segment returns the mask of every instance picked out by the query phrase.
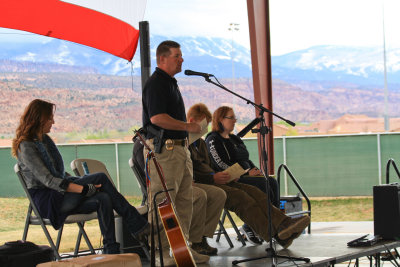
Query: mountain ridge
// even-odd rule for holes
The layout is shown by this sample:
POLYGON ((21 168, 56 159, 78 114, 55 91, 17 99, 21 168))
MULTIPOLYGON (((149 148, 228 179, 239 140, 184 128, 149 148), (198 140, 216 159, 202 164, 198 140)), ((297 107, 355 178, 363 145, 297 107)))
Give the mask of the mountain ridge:
MULTIPOLYGON (((272 65, 272 77, 297 84, 301 83, 308 84, 308 90, 329 89, 337 85, 363 89, 383 88, 384 83, 383 68, 383 47, 360 47, 321 45, 281 55, 271 57, 272 65), (309 85, 315 83, 315 89, 309 85)), ((31 62, 32 68, 22 71, 39 72, 55 72, 49 64, 48 70, 44 71, 44 65, 36 71, 34 64, 44 64, 48 63, 61 64, 66 67, 59 71, 76 73, 75 67, 82 68, 79 72, 126 76, 133 75, 140 75, 140 50, 139 47, 134 58, 131 63, 99 50, 71 42, 50 38, 48 42, 20 44, 11 47, 8 43, 0 43, 0 59, 20 62, 24 62, 26 67, 31 62)), ((172 38, 180 43, 185 62, 184 68, 213 74, 219 78, 231 78, 234 71, 234 77, 245 77, 250 78, 252 75, 250 50, 228 39, 212 37, 181 36, 172 38)), ((400 90, 400 48, 391 48, 386 50, 387 58, 387 82, 390 90, 400 90)), ((155 50, 158 43, 169 38, 165 36, 155 35, 150 35, 151 65, 155 67, 155 50)))

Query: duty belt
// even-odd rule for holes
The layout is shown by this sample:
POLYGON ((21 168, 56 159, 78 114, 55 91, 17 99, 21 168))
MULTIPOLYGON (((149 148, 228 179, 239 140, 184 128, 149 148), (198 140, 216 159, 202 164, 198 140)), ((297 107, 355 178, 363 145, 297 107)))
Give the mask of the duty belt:
POLYGON ((166 139, 165 142, 165 146, 166 150, 173 150, 175 145, 180 146, 188 147, 188 139, 186 138, 184 139, 166 139))

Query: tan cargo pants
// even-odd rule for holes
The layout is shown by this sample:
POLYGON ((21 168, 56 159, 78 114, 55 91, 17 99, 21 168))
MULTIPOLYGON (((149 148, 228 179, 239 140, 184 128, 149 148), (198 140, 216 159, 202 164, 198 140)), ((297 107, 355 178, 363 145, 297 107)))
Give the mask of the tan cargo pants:
MULTIPOLYGON (((190 226, 192 215, 192 189, 193 173, 192 162, 190 157, 190 153, 187 147, 177 145, 176 144, 172 150, 166 150, 164 144, 161 153, 154 153, 157 161, 161 167, 164 175, 166 185, 168 189, 173 189, 169 194, 173 203, 174 203, 177 217, 180 223, 181 229, 187 240, 188 239, 190 226)), ((151 215, 153 212, 153 198, 156 193, 164 190, 153 161, 154 160, 149 161, 150 171, 150 186, 149 199, 150 203, 149 208, 149 221, 151 221, 151 215)), ((169 248, 168 240, 160 220, 160 236, 163 249, 169 248)), ((160 203, 165 197, 165 193, 157 195, 157 203, 160 203)), ((147 144, 153 151, 154 147, 151 139, 146 141, 147 144)), ((145 146, 143 154, 144 153, 145 160, 148 152, 145 146)))
POLYGON ((226 193, 222 189, 217 187, 213 185, 202 184, 198 183, 193 183, 193 214, 190 227, 189 234, 189 241, 194 243, 198 243, 202 241, 202 237, 204 236, 212 238, 216 229, 223 209, 225 204, 226 197, 226 193))

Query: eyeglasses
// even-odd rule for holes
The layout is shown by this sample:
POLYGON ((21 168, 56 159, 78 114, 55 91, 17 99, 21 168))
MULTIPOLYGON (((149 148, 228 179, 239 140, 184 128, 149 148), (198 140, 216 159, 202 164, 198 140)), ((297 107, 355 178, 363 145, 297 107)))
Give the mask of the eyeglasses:
POLYGON ((224 118, 232 120, 236 120, 238 119, 234 116, 224 116, 224 118))

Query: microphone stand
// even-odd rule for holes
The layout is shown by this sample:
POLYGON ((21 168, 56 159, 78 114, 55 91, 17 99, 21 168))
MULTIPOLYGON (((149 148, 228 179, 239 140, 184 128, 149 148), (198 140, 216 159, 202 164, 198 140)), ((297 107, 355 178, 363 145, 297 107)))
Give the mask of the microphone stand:
MULTIPOLYGON (((268 178, 267 153, 265 143, 266 136, 271 130, 265 123, 264 112, 267 112, 283 120, 292 126, 295 126, 295 123, 280 116, 267 109, 261 104, 257 104, 250 100, 228 89, 220 83, 216 77, 212 75, 203 76, 207 82, 211 83, 224 90, 240 98, 245 101, 249 104, 253 105, 259 111, 259 115, 258 120, 260 121, 260 125, 259 129, 253 130, 251 131, 260 133, 260 142, 262 149, 261 155, 262 159, 264 173, 268 178), (211 76, 215 78, 218 83, 215 82, 210 79, 211 76)), ((287 259, 293 261, 305 261, 306 263, 310 262, 310 258, 294 257, 283 255, 278 255, 273 247, 272 234, 271 205, 272 206, 270 198, 270 188, 268 181, 266 182, 267 202, 268 228, 269 242, 269 247, 265 249, 267 253, 265 256, 232 261, 233 266, 239 264, 237 263, 252 261, 267 258, 271 258, 273 267, 277 266, 277 258, 287 259)))

